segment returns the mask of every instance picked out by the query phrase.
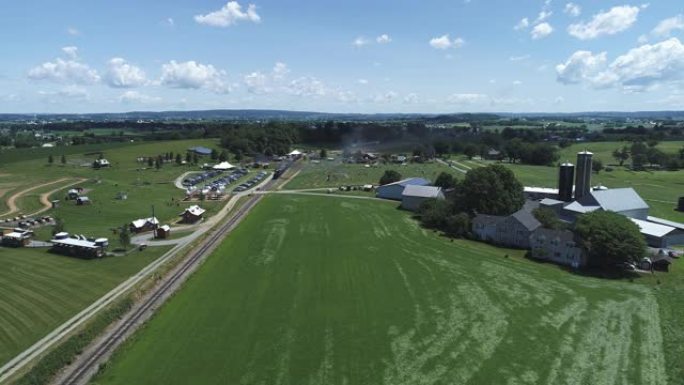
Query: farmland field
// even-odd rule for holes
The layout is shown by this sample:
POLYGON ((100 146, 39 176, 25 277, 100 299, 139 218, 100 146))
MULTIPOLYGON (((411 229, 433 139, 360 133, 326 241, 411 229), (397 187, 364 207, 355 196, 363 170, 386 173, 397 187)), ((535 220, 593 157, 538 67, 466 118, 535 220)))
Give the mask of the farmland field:
MULTIPOLYGON (((175 220, 179 212, 188 204, 178 202, 185 194, 173 185, 173 181, 186 171, 197 170, 196 166, 187 165, 179 166, 172 162, 166 164, 159 170, 147 167, 146 163, 137 163, 136 158, 142 156, 155 156, 171 151, 185 155, 187 148, 199 145, 217 147, 216 140, 186 140, 180 141, 112 144, 59 147, 49 149, 7 150, 0 153, 0 159, 6 159, 7 163, 0 163, 0 189, 6 188, 5 197, 39 184, 53 182, 61 178, 83 178, 87 180, 80 184, 93 203, 85 206, 76 206, 74 201, 63 200, 67 188, 55 192, 50 198, 61 200, 59 207, 47 214, 63 218, 67 231, 95 237, 99 236, 112 237, 111 229, 138 218, 149 217, 154 206, 156 216, 163 222, 175 220), (111 168, 96 170, 89 167, 100 149, 112 164, 111 168), (118 192, 126 192, 129 198, 124 201, 115 199, 118 192), (48 166, 47 159, 49 153, 56 159, 54 164, 48 166), (66 154, 66 166, 60 163, 61 154, 66 154), (29 152, 31 159, 21 151, 29 152)), ((25 214, 41 209, 38 199, 41 193, 52 191, 70 182, 67 181, 33 190, 16 200, 21 212, 25 214)), ((202 203, 212 213, 222 202, 207 202, 202 203)), ((6 212, 6 207, 2 207, 0 214, 6 212)))
POLYGON ((336 187, 343 185, 353 185, 372 184, 377 185, 380 178, 386 170, 390 169, 398 171, 403 178, 414 177, 421 177, 431 181, 434 181, 441 171, 450 171, 447 167, 437 163, 410 163, 405 165, 397 164, 378 165, 370 167, 360 164, 348 164, 337 161, 321 161, 320 163, 308 162, 297 177, 287 184, 286 188, 293 189, 336 187))
POLYGON ((50 254, 45 249, 13 248, 0 248, 0 366, 34 343, 133 274, 168 250, 168 247, 153 247, 141 252, 135 252, 124 257, 113 257, 96 260, 84 260, 50 254))
POLYGON ((468 241, 452 241, 420 228, 408 213, 378 202, 334 197, 275 195, 265 198, 187 283, 131 341, 125 345, 94 382, 98 384, 390 384, 661 384, 680 375, 683 336, 678 327, 683 311, 675 294, 682 286, 681 260, 677 262, 674 272, 630 281, 606 280, 576 275, 552 265, 535 263, 522 258, 523 252, 496 248, 468 241))

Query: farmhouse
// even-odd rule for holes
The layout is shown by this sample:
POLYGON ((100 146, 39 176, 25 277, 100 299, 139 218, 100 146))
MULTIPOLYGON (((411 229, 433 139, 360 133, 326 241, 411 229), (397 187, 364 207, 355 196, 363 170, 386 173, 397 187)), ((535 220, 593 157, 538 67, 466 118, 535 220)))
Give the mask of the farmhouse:
POLYGON ((159 224, 158 218, 154 217, 150 217, 148 218, 138 219, 131 222, 131 224, 129 225, 131 232, 138 233, 142 232, 155 230, 159 224))
POLYGON ((22 247, 28 245, 30 239, 33 235, 33 231, 17 228, 7 234, 2 235, 2 246, 18 247, 22 247))
POLYGON ((70 237, 68 233, 63 232, 55 235, 55 238, 50 241, 53 245, 51 249, 54 252, 65 255, 88 259, 97 258, 104 256, 105 251, 108 246, 108 238, 100 238, 93 240, 91 240, 82 235, 77 235, 70 237))
POLYGON ((380 186, 376 190, 376 195, 378 198, 394 200, 401 201, 403 192, 406 187, 410 185, 421 186, 428 186, 431 182, 425 179, 421 178, 409 178, 396 182, 380 186))
POLYGON ((578 246, 574 238, 574 234, 568 230, 553 230, 540 227, 533 232, 530 237, 531 256, 536 259, 545 260, 575 268, 586 265, 586 259, 580 246, 578 246))
POLYGON ((532 210, 538 206, 534 202, 528 201, 523 208, 511 215, 506 217, 485 215, 478 215, 473 219, 472 226, 472 230, 474 234, 478 239, 500 245, 519 248, 530 248, 530 237, 533 232, 541 227, 541 223, 532 215, 532 210))
POLYGON ((206 211, 206 210, 197 205, 193 205, 184 210, 180 215, 181 219, 181 222, 186 223, 194 223, 202 219, 203 215, 206 211))
POLYGON ((416 211, 420 208, 421 204, 430 199, 437 199, 444 200, 445 197, 440 187, 413 185, 407 185, 402 192, 402 199, 401 208, 412 211, 416 211))

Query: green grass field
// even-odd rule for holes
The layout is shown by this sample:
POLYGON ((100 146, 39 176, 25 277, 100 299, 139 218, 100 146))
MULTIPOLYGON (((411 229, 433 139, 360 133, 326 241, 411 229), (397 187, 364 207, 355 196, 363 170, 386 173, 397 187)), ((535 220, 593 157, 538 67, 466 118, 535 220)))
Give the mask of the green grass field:
POLYGON ((682 277, 681 260, 670 275, 660 274, 633 282, 598 279, 576 275, 553 265, 535 263, 522 258, 522 252, 496 248, 469 241, 451 241, 420 228, 408 213, 378 202, 343 198, 276 195, 265 198, 187 283, 133 339, 125 345, 94 382, 98 384, 385 384, 661 384, 680 381, 682 364, 681 301, 682 277))
POLYGON ((403 178, 414 177, 421 177, 429 180, 434 181, 441 171, 449 171, 449 168, 437 163, 411 163, 406 165, 394 164, 382 165, 367 167, 361 164, 347 164, 336 161, 322 161, 319 163, 307 162, 298 176, 288 183, 285 187, 289 189, 321 188, 328 187, 338 187, 341 185, 355 185, 370 184, 377 185, 380 178, 386 170, 390 169, 398 171, 403 178))
POLYGON ((168 247, 153 247, 141 252, 135 252, 124 257, 114 257, 97 260, 83 260, 51 254, 44 249, 12 248, 0 248, 0 365, 12 358, 100 297, 169 249, 168 247))
MULTIPOLYGON (((62 200, 58 209, 45 213, 63 218, 67 231, 92 236, 111 236, 111 230, 135 219, 151 216, 153 204, 157 217, 164 223, 176 220, 178 213, 190 204, 178 202, 185 194, 173 185, 173 181, 184 172, 198 169, 193 166, 177 166, 174 162, 165 164, 160 170, 148 169, 146 163, 137 163, 136 158, 140 156, 154 156, 171 151, 185 155, 187 148, 198 145, 218 147, 217 141, 209 139, 160 142, 151 142, 78 146, 62 147, 51 149, 35 149, 30 160, 19 150, 5 150, 0 156, 6 158, 9 163, 0 163, 0 189, 6 186, 8 190, 4 197, 32 186, 65 177, 88 179, 79 185, 85 189, 93 204, 85 206, 76 206, 75 201, 64 201, 65 189, 53 194, 51 198, 62 200), (103 150, 104 155, 112 164, 111 168, 95 170, 88 166, 97 156, 85 154, 103 150), (118 192, 128 192, 128 199, 124 201, 115 199, 118 192), (59 165, 62 152, 67 153, 67 165, 59 165), (55 164, 47 165, 47 153, 53 153, 55 164), (74 150, 81 149, 82 153, 74 150)), ((29 213, 41 208, 38 199, 41 193, 53 190, 60 186, 57 184, 34 190, 16 201, 23 213, 29 213)), ((204 202, 207 210, 215 211, 220 202, 204 202)))

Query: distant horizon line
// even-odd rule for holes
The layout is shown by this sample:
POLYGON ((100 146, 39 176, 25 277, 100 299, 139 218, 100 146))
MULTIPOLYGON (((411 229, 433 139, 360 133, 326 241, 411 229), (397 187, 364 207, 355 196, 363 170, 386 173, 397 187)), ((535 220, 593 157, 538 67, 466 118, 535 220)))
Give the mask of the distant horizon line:
POLYGON ((655 110, 604 110, 561 112, 540 112, 536 111, 518 112, 508 112, 502 111, 496 112, 474 111, 442 112, 333 112, 309 110, 287 109, 249 108, 224 109, 219 108, 217 109, 186 109, 150 110, 134 110, 122 112, 114 112, 110 111, 98 112, 0 112, 0 116, 15 115, 27 116, 66 115, 104 115, 108 114, 117 115, 142 114, 188 113, 217 112, 278 112, 298 114, 343 115, 395 115, 418 116, 464 115, 473 114, 498 115, 580 115, 603 114, 646 114, 653 113, 657 114, 676 113, 684 113, 684 109, 680 110, 673 109, 655 110))

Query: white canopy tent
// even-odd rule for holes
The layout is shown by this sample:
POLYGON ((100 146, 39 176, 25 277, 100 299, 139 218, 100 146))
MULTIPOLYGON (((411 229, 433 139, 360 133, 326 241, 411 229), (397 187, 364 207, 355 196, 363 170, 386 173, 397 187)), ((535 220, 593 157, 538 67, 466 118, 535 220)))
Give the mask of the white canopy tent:
POLYGON ((303 153, 300 151, 295 149, 295 150, 292 151, 288 154, 287 155, 291 157, 298 156, 302 155, 303 153))
POLYGON ((225 161, 213 166, 214 171, 215 170, 227 170, 235 168, 235 166, 226 161, 225 161))

